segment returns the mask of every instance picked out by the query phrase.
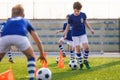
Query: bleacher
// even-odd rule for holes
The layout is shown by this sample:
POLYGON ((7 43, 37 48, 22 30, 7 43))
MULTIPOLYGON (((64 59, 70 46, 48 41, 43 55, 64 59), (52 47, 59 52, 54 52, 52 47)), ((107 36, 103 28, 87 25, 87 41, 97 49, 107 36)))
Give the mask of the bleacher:
MULTIPOLYGON (((106 52, 118 52, 120 51, 119 47, 120 49, 120 23, 118 19, 89 19, 88 21, 92 27, 94 29, 95 33, 93 36, 87 28, 87 34, 90 46, 90 50, 93 52, 98 52, 102 50, 106 52)), ((56 31, 62 29, 63 25, 63 23, 66 21, 63 19, 35 19, 34 20, 30 20, 38 33, 39 36, 42 41, 45 51, 51 51, 49 52, 55 51, 59 51, 58 45, 57 43, 59 39, 63 36, 63 33, 61 33, 56 35, 56 31)), ((34 45, 36 45, 34 41, 33 41, 30 36, 29 38, 31 43, 34 48, 35 51, 38 51, 37 47, 34 45)), ((67 52, 69 50, 69 46, 65 44, 64 43, 64 47, 67 52)), ((0 20, 0 22, 4 21, 6 20, 0 20)))
MULTIPOLYGON (((88 29, 87 32, 87 33, 90 46, 90 50, 94 52, 95 51, 101 51, 101 50, 109 52, 118 52, 119 50, 119 44, 120 46, 119 37, 120 37, 119 30, 120 32, 119 24, 119 20, 115 19, 111 20, 113 19, 89 19, 88 21, 95 31, 95 33, 93 36, 88 29)), ((54 20, 49 19, 45 19, 43 20, 31 20, 32 23, 36 30, 39 34, 39 36, 41 39, 44 46, 45 51, 59 51, 58 45, 57 42, 63 35, 63 33, 57 34, 56 36, 55 32, 58 30, 62 29, 63 25, 63 23, 66 21, 62 19, 52 19, 54 20)), ((69 49, 68 45, 64 44, 64 47, 67 52, 69 49)), ((35 46, 35 41, 34 43, 31 39, 31 43, 33 44, 35 50, 37 50, 35 46)))

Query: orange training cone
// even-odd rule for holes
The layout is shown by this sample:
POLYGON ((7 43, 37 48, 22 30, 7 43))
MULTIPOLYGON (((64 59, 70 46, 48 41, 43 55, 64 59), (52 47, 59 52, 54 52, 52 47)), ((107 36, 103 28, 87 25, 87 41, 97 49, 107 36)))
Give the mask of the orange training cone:
POLYGON ((59 59, 58 64, 58 68, 64 68, 64 59, 62 55, 62 51, 60 51, 59 54, 59 59))
POLYGON ((0 80, 14 80, 14 76, 12 70, 13 69, 10 69, 0 74, 0 80))
MULTIPOLYGON (((41 67, 43 67, 47 68, 48 67, 47 63, 43 60, 42 61, 41 67)), ((43 53, 43 54, 46 59, 46 52, 43 53)))

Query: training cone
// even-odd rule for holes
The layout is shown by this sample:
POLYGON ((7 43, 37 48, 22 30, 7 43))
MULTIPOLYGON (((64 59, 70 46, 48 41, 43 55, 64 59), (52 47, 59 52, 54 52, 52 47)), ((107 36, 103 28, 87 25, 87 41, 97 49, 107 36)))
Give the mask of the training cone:
MULTIPOLYGON (((42 60, 41 67, 48 68, 48 66, 46 62, 44 61, 46 60, 42 60)), ((46 59, 46 52, 43 53, 43 54, 46 59)))
POLYGON ((58 64, 58 68, 64 68, 64 59, 62 55, 62 51, 60 51, 59 54, 59 59, 58 64))
POLYGON ((14 76, 11 68, 10 69, 2 73, 0 73, 0 80, 14 80, 14 76))

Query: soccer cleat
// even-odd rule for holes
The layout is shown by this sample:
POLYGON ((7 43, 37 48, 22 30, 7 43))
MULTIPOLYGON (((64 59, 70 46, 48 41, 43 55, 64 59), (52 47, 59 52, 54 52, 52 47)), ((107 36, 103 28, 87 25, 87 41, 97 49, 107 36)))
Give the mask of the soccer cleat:
POLYGON ((80 64, 80 69, 78 70, 82 70, 83 68, 83 64, 80 64))
POLYGON ((14 61, 9 59, 10 64, 11 63, 16 63, 14 61))
POLYGON ((84 61, 84 63, 87 69, 90 69, 90 65, 89 65, 88 61, 84 61))

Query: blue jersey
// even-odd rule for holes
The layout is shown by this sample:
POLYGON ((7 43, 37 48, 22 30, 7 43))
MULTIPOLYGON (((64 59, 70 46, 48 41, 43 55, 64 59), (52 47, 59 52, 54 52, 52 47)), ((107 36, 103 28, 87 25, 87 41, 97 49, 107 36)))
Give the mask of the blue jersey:
MULTIPOLYGON (((70 28, 67 35, 66 39, 72 41, 71 28, 70 26, 70 28)), ((63 28, 63 30, 65 30, 67 26, 67 23, 64 23, 63 28)))
POLYGON ((28 32, 34 31, 34 29, 30 23, 31 22, 29 22, 25 19, 21 17, 13 17, 15 18, 11 18, 7 20, 6 25, 3 29, 2 32, 1 36, 12 35, 16 35, 27 36, 28 32))
POLYGON ((3 29, 6 24, 7 23, 4 22, 0 23, 0 36, 1 38, 1 34, 3 29))
POLYGON ((68 21, 68 25, 69 23, 72 27, 72 36, 80 36, 84 34, 86 34, 85 23, 86 18, 86 14, 82 12, 79 12, 81 13, 77 16, 76 16, 73 14, 70 15, 68 21))

